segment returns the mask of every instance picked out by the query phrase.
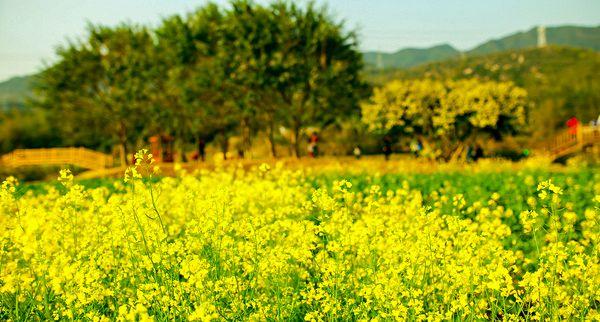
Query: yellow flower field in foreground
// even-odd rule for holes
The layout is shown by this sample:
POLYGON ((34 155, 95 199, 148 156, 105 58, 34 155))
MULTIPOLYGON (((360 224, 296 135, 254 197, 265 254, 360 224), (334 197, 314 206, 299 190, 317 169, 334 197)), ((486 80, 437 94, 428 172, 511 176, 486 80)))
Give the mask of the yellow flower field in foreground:
POLYGON ((488 203, 467 203, 462 195, 438 197, 454 209, 449 212, 425 204, 422 192, 406 184, 385 192, 377 184, 356 192, 351 182, 342 179, 315 190, 302 172, 264 166, 246 172, 240 168, 163 178, 157 181, 140 179, 153 172, 147 155, 138 154, 138 165, 127 172, 127 182, 116 181, 113 191, 106 188, 88 189, 73 183, 69 172, 61 172, 62 188, 49 190, 47 194, 16 196, 15 181, 4 181, 0 194, 0 318, 4 320, 58 319, 131 320, 344 320, 547 319, 551 318, 599 320, 600 307, 600 225, 597 205, 577 214, 561 203, 562 188, 549 181, 540 182, 531 197, 532 210, 516 213, 495 203, 501 195, 491 195, 488 203), (517 217, 519 236, 505 221, 517 217), (522 238, 530 251, 511 245, 522 238))

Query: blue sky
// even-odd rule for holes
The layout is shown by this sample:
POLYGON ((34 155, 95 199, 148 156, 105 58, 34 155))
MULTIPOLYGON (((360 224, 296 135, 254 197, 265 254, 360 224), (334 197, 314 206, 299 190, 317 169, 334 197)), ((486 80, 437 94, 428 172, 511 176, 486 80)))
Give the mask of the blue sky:
MULTIPOLYGON (((468 49, 484 41, 542 24, 550 26, 566 24, 589 25, 600 25, 600 0, 426 0, 317 0, 318 3, 327 5, 334 17, 345 20, 348 27, 359 30, 362 50, 394 51, 406 47, 425 47, 442 43, 448 43, 460 49, 468 49)), ((44 62, 53 62, 55 46, 84 35, 84 29, 87 22, 113 25, 123 21, 155 25, 162 17, 177 13, 185 13, 207 2, 196 0, 0 0, 0 81, 13 76, 34 73, 44 66, 44 62)), ((227 1, 216 1, 225 5, 227 1)), ((263 4, 268 1, 256 1, 263 4)))

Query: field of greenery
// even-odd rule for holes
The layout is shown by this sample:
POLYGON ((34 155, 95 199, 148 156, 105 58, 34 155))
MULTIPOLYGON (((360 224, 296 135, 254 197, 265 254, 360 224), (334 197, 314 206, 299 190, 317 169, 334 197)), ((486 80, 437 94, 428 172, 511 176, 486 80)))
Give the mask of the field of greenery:
POLYGON ((129 168, 122 179, 76 181, 68 171, 61 171, 58 184, 21 185, 9 177, 0 189, 0 320, 84 319, 89 320, 309 320, 470 320, 493 319, 512 320, 557 319, 600 320, 600 173, 595 168, 571 168, 516 167, 491 161, 474 165, 438 166, 422 163, 406 164, 367 160, 343 165, 324 160, 316 167, 295 167, 278 164, 265 164, 248 169, 238 166, 194 172, 179 170, 176 177, 163 177, 156 172, 150 156, 138 152, 136 166, 129 168), (384 169, 376 173, 365 169, 384 169))

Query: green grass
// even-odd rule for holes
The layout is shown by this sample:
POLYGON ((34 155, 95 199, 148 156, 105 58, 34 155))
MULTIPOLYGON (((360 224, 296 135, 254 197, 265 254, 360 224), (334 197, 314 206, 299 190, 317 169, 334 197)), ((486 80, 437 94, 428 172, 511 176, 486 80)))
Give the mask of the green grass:
POLYGON ((550 179, 564 189, 563 203, 572 202, 573 211, 580 213, 593 206, 594 190, 594 184, 600 181, 600 171, 596 168, 584 168, 579 170, 564 172, 554 172, 535 170, 511 172, 468 173, 462 172, 440 172, 429 174, 385 174, 380 176, 360 175, 345 175, 341 173, 332 173, 312 178, 313 187, 329 186, 332 181, 344 178, 353 183, 352 191, 364 191, 372 185, 379 185, 384 192, 390 189, 394 190, 400 188, 405 180, 412 189, 421 191, 426 201, 431 201, 430 197, 434 192, 449 196, 463 194, 468 204, 478 201, 486 203, 495 191, 501 196, 497 203, 516 212, 531 209, 527 204, 527 197, 535 195, 538 182, 550 179), (534 184, 525 184, 529 176, 534 184))

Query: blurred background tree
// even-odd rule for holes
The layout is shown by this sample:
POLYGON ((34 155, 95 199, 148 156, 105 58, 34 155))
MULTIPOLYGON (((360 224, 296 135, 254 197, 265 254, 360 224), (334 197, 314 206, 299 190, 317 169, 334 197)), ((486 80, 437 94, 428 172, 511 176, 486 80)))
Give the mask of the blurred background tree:
POLYGON ((359 110, 359 101, 365 97, 367 86, 361 79, 360 73, 363 66, 357 43, 356 36, 353 32, 343 32, 344 26, 331 20, 324 9, 319 9, 310 3, 305 10, 295 5, 279 2, 274 5, 282 29, 278 36, 277 43, 281 50, 280 57, 282 69, 277 88, 282 104, 283 125, 291 129, 294 156, 300 156, 299 146, 301 129, 307 125, 322 127, 345 115, 356 115, 359 110))
POLYGON ((94 147, 101 147, 114 142, 118 145, 122 164, 125 164, 128 147, 136 143, 149 123, 148 107, 151 103, 149 94, 154 90, 154 82, 152 78, 153 62, 151 54, 154 45, 151 34, 145 27, 123 24, 113 28, 102 26, 90 26, 88 31, 89 35, 86 41, 71 44, 58 50, 59 61, 44 71, 38 81, 39 105, 51 111, 60 121, 64 137, 72 139, 74 144, 81 143, 94 147))
POLYGON ((526 120, 527 95, 525 91, 508 82, 499 82, 471 80, 447 81, 446 82, 424 79, 409 81, 392 81, 374 90, 371 100, 362 105, 363 120, 373 130, 387 132, 393 130, 398 130, 405 135, 417 138, 427 148, 431 149, 432 156, 448 160, 466 152, 465 144, 476 144, 475 139, 485 138, 484 134, 494 139, 501 139, 503 134, 514 134, 525 126, 526 120))
POLYGON ((66 144, 75 144, 104 149, 114 143, 119 145, 123 163, 129 148, 141 144, 149 135, 157 134, 174 136, 178 151, 184 151, 185 145, 198 140, 218 139, 226 157, 230 135, 240 135, 240 155, 249 150, 253 138, 258 132, 267 133, 272 155, 276 156, 275 131, 282 125, 291 129, 294 155, 299 156, 299 138, 303 127, 310 126, 322 127, 348 115, 357 114, 359 102, 367 93, 365 84, 361 79, 362 62, 354 32, 344 32, 343 25, 330 18, 324 8, 317 8, 311 3, 304 9, 288 2, 278 2, 265 6, 246 1, 233 1, 229 10, 209 4, 186 16, 175 15, 164 19, 160 25, 152 30, 139 26, 122 24, 116 27, 90 26, 87 38, 58 50, 60 60, 42 73, 36 87, 39 94, 38 105, 50 110, 61 119, 66 144))

